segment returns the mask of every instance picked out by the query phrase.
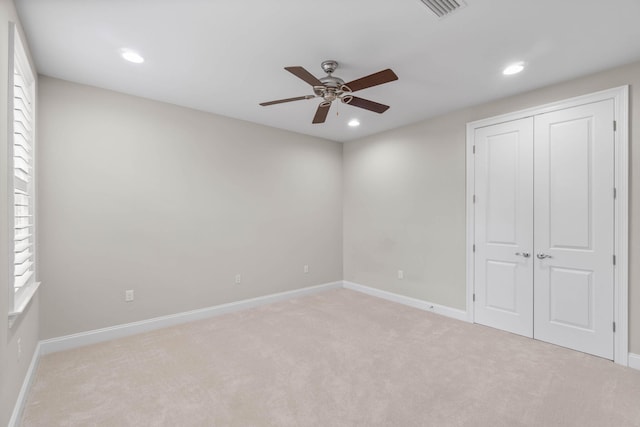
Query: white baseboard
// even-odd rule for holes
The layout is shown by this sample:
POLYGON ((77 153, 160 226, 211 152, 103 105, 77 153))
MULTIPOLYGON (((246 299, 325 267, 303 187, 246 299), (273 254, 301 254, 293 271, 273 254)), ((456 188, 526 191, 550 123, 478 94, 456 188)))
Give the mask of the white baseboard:
POLYGON ((36 346, 36 347, 24 379, 11 417, 8 424, 8 427, 19 427, 27 396, 27 395, 31 387, 39 361, 41 348, 40 342, 36 346))
POLYGON ((467 321, 466 311, 453 308, 381 290, 346 281, 339 281, 330 283, 288 291, 196 310, 139 321, 55 338, 39 341, 39 354, 43 355, 107 341, 184 323, 203 319, 223 314, 251 308, 293 298, 312 294, 333 289, 346 288, 409 306, 460 320, 467 321))
POLYGON ((412 307, 442 315, 467 322, 468 320, 466 311, 449 307, 410 297, 370 287, 347 281, 343 281, 343 286, 344 288, 356 291, 412 307))
POLYGON ((628 353, 628 366, 631 368, 635 369, 640 370, 640 355, 632 353, 628 353))
POLYGON ((329 290, 342 288, 342 281, 330 283, 283 292, 191 311, 144 320, 65 336, 40 341, 40 354, 44 355, 55 352, 62 351, 133 335, 184 323, 207 318, 223 314, 256 307, 276 302, 329 290))

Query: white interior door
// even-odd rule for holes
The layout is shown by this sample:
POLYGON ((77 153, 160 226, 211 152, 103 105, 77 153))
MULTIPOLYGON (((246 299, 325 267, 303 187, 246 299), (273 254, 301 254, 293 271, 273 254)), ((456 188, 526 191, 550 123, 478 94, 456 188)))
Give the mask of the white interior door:
POLYGON ((535 116, 535 259, 534 338, 603 357, 613 360, 614 251, 614 108, 613 99, 535 116))
POLYGON ((531 337, 533 336, 533 125, 533 118, 527 118, 482 128, 475 130, 475 216, 476 220, 475 235, 475 322, 531 337))

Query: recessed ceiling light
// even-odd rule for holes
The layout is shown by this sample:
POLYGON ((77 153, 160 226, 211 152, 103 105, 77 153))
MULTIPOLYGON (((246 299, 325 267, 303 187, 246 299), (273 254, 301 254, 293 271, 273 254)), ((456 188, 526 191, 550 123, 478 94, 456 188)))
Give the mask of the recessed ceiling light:
POLYGON ((144 58, 138 53, 132 50, 128 49, 122 49, 121 52, 121 56, 126 60, 133 63, 142 63, 144 62, 144 58))
POLYGON ((503 74, 506 75, 511 75, 516 74, 520 72, 524 69, 524 63, 522 62, 517 62, 519 63, 515 63, 508 66, 503 70, 503 74))
POLYGON ((360 125, 360 123, 357 119, 353 119, 348 122, 348 126, 352 127, 356 127, 360 125))

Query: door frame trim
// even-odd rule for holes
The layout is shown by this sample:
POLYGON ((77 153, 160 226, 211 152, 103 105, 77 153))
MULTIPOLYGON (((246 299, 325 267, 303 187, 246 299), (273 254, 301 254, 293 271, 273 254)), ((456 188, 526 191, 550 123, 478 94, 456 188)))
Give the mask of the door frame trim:
POLYGON ((615 216, 615 248, 616 264, 614 268, 614 320, 616 324, 616 331, 614 335, 614 362, 628 367, 628 278, 629 182, 629 86, 625 85, 585 95, 575 97, 467 123, 466 132, 466 298, 467 320, 473 323, 475 316, 473 300, 474 288, 474 254, 473 250, 475 229, 475 222, 473 198, 475 190, 474 137, 476 129, 559 110, 610 99, 614 100, 614 119, 618 125, 614 134, 615 166, 615 185, 617 196, 614 202, 615 216))

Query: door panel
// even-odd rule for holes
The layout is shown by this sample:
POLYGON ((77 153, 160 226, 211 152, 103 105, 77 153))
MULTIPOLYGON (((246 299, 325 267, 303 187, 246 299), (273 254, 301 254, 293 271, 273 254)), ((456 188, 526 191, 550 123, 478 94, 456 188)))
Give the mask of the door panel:
MULTIPOLYGON (((549 210, 549 227, 550 247, 556 248, 591 249, 591 193, 592 161, 591 157, 593 146, 589 131, 593 124, 592 118, 588 117, 552 124, 548 130, 548 139, 554 142, 548 148, 549 154, 546 160, 550 163, 548 168, 549 210)), ((538 169, 548 169, 543 166, 538 169)))
POLYGON ((475 216, 476 220, 475 235, 476 248, 475 277, 475 322, 527 336, 533 337, 533 258, 516 254, 532 253, 533 244, 533 118, 528 118, 478 129, 475 134, 476 155, 475 182, 475 216))
POLYGON ((613 360, 613 322, 614 274, 613 265, 614 243, 614 168, 613 99, 535 116, 535 253, 543 254, 543 259, 535 258, 534 338, 604 357, 613 360))
POLYGON ((490 284, 486 289, 485 297, 486 299, 485 307, 491 309, 504 311, 509 313, 518 314, 517 299, 517 274, 518 264, 513 262, 508 262, 492 260, 486 260, 486 271, 485 282, 490 284))
POLYGON ((549 318, 550 322, 561 325, 588 330, 593 330, 593 319, 592 315, 594 311, 593 282, 593 272, 573 269, 549 267, 549 318))

